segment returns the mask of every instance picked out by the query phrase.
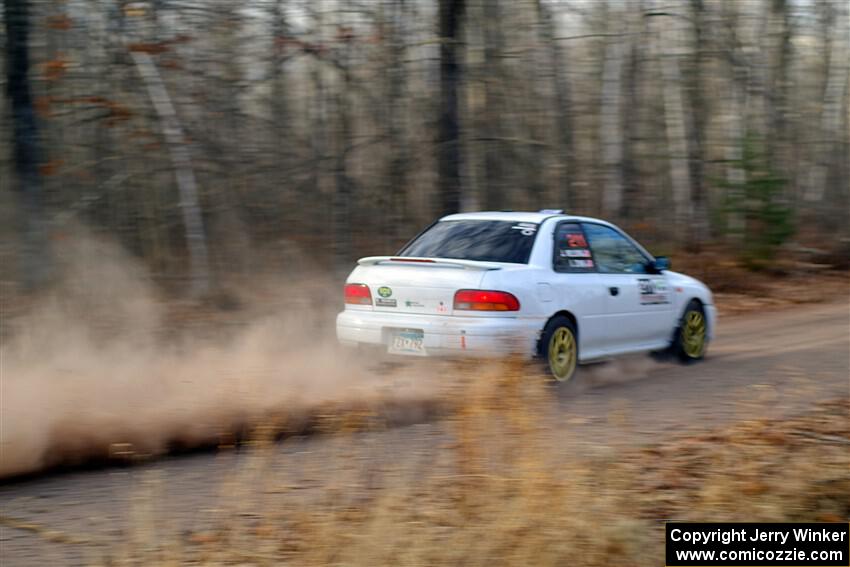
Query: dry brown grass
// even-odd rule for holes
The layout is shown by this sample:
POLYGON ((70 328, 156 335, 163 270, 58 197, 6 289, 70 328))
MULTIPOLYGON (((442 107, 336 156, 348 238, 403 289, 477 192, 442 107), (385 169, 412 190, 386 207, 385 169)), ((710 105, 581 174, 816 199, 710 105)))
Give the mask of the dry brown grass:
POLYGON ((850 297, 850 275, 845 264, 827 256, 812 257, 802 252, 789 251, 775 260, 769 270, 755 271, 746 267, 733 251, 722 248, 706 248, 698 254, 680 253, 673 255, 673 269, 701 280, 712 290, 721 313, 730 314, 808 303, 817 303, 850 297))
POLYGON ((745 266, 732 250, 721 247, 707 247, 697 254, 683 252, 672 254, 673 269, 699 279, 711 289, 721 313, 726 315, 774 309, 795 305, 848 299, 850 295, 850 276, 846 264, 829 255, 813 256, 804 249, 786 251, 771 264, 771 269, 755 271, 745 266))
POLYGON ((749 419, 724 429, 649 446, 580 457, 553 450, 566 431, 550 387, 526 376, 522 366, 510 364, 495 370, 470 369, 456 387, 451 415, 439 425, 441 434, 408 453, 378 460, 358 431, 376 424, 361 414, 327 415, 323 426, 334 446, 332 464, 318 462, 312 492, 272 466, 280 456, 273 426, 257 429, 247 463, 222 483, 222 501, 215 503, 215 522, 208 529, 179 533, 156 511, 163 480, 152 471, 140 485, 132 506, 133 531, 110 541, 89 542, 91 565, 660 565, 663 557, 663 522, 667 519, 702 521, 840 521, 850 517, 850 428, 848 399, 824 404, 797 418, 781 420, 749 419))
POLYGON ((714 293, 715 301, 722 315, 731 315, 758 311, 760 312, 806 304, 842 301, 846 304, 850 296, 850 273, 843 271, 825 271, 817 273, 795 274, 768 277, 764 275, 742 274, 734 285, 714 293))

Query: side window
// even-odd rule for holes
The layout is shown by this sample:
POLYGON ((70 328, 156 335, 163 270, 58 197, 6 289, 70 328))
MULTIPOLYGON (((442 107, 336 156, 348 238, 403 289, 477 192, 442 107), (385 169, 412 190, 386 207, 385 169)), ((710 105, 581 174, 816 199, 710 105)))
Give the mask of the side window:
POLYGON ((592 253, 600 273, 627 273, 642 274, 646 273, 646 264, 648 260, 634 244, 618 231, 606 226, 590 223, 582 223, 592 253))
POLYGON ((583 230, 579 223, 569 222, 563 222, 558 225, 555 231, 555 240, 553 248, 553 268, 555 272, 570 273, 588 273, 596 270, 592 254, 583 230))

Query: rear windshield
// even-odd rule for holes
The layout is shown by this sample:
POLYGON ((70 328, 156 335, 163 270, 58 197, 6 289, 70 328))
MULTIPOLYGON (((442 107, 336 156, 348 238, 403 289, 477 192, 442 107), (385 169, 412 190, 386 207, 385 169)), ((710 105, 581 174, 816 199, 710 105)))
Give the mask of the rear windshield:
POLYGON ((478 220, 454 220, 437 222, 404 248, 399 255, 406 256, 472 260, 523 264, 527 263, 539 225, 535 223, 504 221, 478 220))

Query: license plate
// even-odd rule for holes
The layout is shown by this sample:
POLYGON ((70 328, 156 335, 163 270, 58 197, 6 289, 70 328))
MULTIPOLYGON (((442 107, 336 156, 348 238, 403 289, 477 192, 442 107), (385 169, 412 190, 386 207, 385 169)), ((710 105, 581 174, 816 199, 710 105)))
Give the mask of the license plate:
POLYGON ((402 354, 409 355, 426 356, 426 352, 424 346, 424 332, 420 330, 400 330, 392 333, 389 340, 388 348, 388 352, 392 354, 402 354))

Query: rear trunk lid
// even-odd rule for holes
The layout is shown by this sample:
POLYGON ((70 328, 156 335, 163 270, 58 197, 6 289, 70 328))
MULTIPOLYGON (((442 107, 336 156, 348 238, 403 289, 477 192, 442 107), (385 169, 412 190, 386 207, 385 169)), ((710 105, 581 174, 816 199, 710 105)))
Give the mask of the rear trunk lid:
POLYGON ((381 256, 364 258, 358 261, 358 266, 347 280, 352 283, 362 283, 369 286, 375 311, 440 315, 451 315, 455 291, 461 289, 478 289, 486 271, 501 269, 500 264, 467 260, 454 260, 430 258, 396 257, 381 256))

